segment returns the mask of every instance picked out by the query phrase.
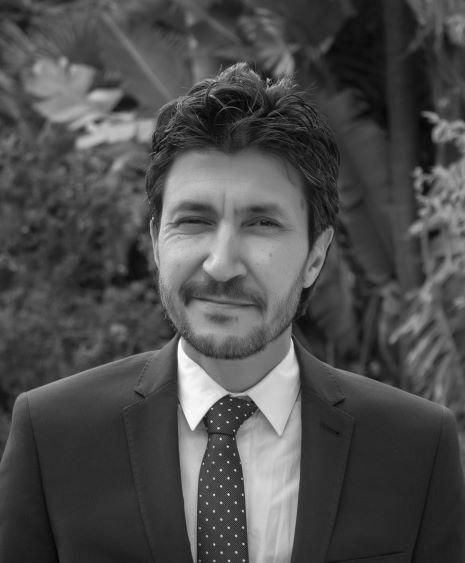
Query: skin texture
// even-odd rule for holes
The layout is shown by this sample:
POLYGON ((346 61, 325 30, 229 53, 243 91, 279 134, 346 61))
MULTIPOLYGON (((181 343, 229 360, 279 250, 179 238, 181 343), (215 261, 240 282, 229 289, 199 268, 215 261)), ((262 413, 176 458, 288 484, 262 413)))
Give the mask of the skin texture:
POLYGON ((184 338, 183 345, 186 353, 202 366, 216 381, 230 391, 241 391, 256 383, 278 363, 288 351, 291 327, 302 289, 314 283, 321 269, 332 235, 332 229, 325 230, 310 250, 308 240, 307 207, 297 173, 275 156, 248 149, 230 156, 214 149, 206 151, 190 151, 179 157, 174 163, 167 177, 163 198, 163 208, 159 231, 151 228, 155 261, 159 270, 160 293, 163 305, 174 325, 184 338))

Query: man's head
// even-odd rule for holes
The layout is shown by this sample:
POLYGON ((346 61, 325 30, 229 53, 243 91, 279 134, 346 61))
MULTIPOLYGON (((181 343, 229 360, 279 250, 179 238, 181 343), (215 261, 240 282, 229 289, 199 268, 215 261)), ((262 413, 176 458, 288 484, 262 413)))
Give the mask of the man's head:
MULTIPOLYGON (((257 344, 242 348, 244 355, 276 338, 289 325, 296 313, 305 309, 310 288, 321 269, 336 219, 338 202, 336 186, 339 154, 332 135, 314 107, 295 91, 294 85, 287 79, 276 82, 264 81, 244 63, 228 68, 215 78, 205 80, 196 85, 184 96, 164 106, 159 115, 153 138, 152 160, 147 175, 147 188, 151 210, 155 257, 159 268, 161 297, 176 328, 187 338, 192 335, 194 321, 198 327, 205 318, 223 328, 225 336, 231 331, 230 345, 234 348, 233 316, 238 332, 251 324, 250 339, 257 344), (199 273, 194 263, 190 272, 186 270, 178 288, 173 278, 173 256, 183 252, 183 245, 192 254, 198 253, 199 273), (217 250, 229 236, 233 257, 227 244, 220 250, 230 262, 223 270, 210 266, 218 260, 218 251, 199 248, 207 240, 210 247, 217 245, 216 235, 222 237, 217 250), (227 311, 192 312, 200 302, 205 305, 208 296, 229 298, 233 303, 216 303, 217 307, 231 305, 227 311), (268 263, 259 256, 261 247, 270 253, 268 263), (256 311, 262 311, 261 323, 253 319, 256 311), (267 276, 274 276, 275 285, 268 283, 267 276), (260 222, 249 227, 251 219, 260 222), (184 215, 178 223, 182 206, 184 215)), ((235 352, 220 351, 216 348, 218 354, 233 357, 235 352)))

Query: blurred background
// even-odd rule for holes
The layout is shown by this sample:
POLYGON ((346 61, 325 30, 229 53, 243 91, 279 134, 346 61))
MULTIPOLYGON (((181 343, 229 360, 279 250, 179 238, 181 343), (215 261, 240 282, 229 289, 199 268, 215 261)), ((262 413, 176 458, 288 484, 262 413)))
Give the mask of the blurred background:
POLYGON ((465 127, 465 3, 461 0, 155 0, 2 0, 0 12, 0 456, 6 440, 12 404, 20 392, 116 358, 162 346, 173 334, 156 297, 156 274, 151 256, 144 182, 154 118, 162 104, 186 91, 193 83, 238 60, 250 61, 265 77, 293 76, 324 112, 336 134, 342 154, 340 183, 341 212, 338 232, 307 315, 295 326, 300 339, 319 357, 342 368, 354 370, 448 406, 456 415, 465 460, 465 127))

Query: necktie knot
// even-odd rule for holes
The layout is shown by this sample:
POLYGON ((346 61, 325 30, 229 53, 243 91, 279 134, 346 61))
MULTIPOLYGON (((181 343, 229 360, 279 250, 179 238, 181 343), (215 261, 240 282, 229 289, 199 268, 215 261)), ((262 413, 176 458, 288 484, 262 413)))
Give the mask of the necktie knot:
POLYGON ((205 416, 204 421, 208 434, 224 434, 234 436, 244 421, 248 419, 257 409, 256 404, 252 401, 229 396, 225 396, 214 404, 209 410, 205 416))

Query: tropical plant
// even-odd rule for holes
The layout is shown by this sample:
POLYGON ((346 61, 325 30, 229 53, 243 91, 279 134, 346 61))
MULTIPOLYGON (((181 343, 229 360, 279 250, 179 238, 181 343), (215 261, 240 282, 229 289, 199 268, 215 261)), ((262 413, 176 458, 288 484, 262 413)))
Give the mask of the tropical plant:
POLYGON ((181 84, 190 84, 186 55, 178 35, 170 31, 174 24, 161 17, 148 24, 143 19, 133 20, 134 3, 124 11, 117 4, 108 5, 101 2, 94 4, 76 2, 69 6, 57 5, 44 7, 42 13, 31 21, 26 34, 15 22, 7 20, 1 26, 4 51, 3 59, 10 70, 16 71, 25 91, 35 97, 34 108, 51 123, 65 123, 72 131, 77 131, 76 142, 78 148, 90 148, 98 144, 126 142, 134 139, 136 143, 147 142, 150 138, 154 113, 162 104, 180 93, 181 84), (174 52, 177 56, 170 61, 174 52))
POLYGON ((465 122, 458 120, 451 122, 442 119, 432 112, 425 115, 433 125, 433 139, 438 145, 453 144, 458 154, 458 158, 446 166, 437 163, 429 172, 418 168, 415 172, 415 186, 419 208, 419 219, 411 226, 411 234, 420 239, 425 282, 410 294, 408 307, 403 315, 401 324, 392 335, 391 340, 406 339, 409 349, 406 359, 408 387, 411 391, 447 406, 455 412, 462 434, 462 443, 465 451, 465 298, 464 292, 465 282, 465 122))
MULTIPOLYGON (((465 100, 465 82, 463 78, 465 67, 465 4, 460 0, 408 0, 416 16, 418 26, 415 44, 423 44, 428 56, 428 62, 429 78, 435 111, 442 117, 451 120, 461 117, 465 100)), ((440 154, 439 158, 445 157, 440 154)))
MULTIPOLYGON (((457 117, 464 90, 460 71, 463 58, 463 11, 458 0, 410 0, 414 33, 412 45, 400 44, 408 55, 413 48, 429 55, 430 82, 414 81, 424 87, 423 102, 399 95, 396 104, 412 103, 407 117, 393 128, 389 118, 391 100, 384 83, 387 65, 406 57, 386 56, 383 39, 387 28, 385 8, 406 3, 363 0, 311 1, 291 0, 285 6, 276 0, 133 0, 123 3, 105 0, 40 1, 10 0, 0 8, 3 17, 0 26, 0 116, 7 124, 2 133, 5 145, 2 181, 16 188, 1 196, 11 198, 2 217, 5 240, 14 241, 0 257, 0 279, 8 304, 4 326, 16 326, 8 343, 22 358, 21 338, 40 355, 39 336, 58 345, 46 353, 60 365, 59 375, 139 348, 150 345, 134 319, 157 303, 147 265, 149 258, 140 234, 144 220, 141 185, 154 113, 164 102, 185 91, 191 83, 217 71, 220 66, 240 59, 254 63, 262 73, 279 76, 295 73, 303 88, 307 88, 329 116, 343 152, 343 172, 341 177, 342 223, 338 244, 329 258, 310 316, 301 326, 313 342, 323 343, 317 349, 327 360, 345 363, 341 355, 352 354, 353 366, 372 375, 449 403, 455 392, 447 387, 443 398, 429 371, 399 379, 401 357, 392 342, 402 342, 410 364, 427 360, 408 329, 388 340, 402 307, 404 287, 399 282, 401 263, 417 262, 418 255, 403 254, 396 245, 405 235, 389 202, 396 161, 389 157, 393 135, 402 139, 404 120, 412 132, 418 125, 420 109, 431 108, 431 98, 437 113, 457 117), (97 234, 90 218, 83 226, 66 207, 67 200, 97 222, 108 213, 128 229, 118 250, 108 234, 117 225, 106 221, 97 234), (41 278, 40 244, 31 252, 25 251, 31 239, 12 236, 23 218, 26 227, 33 216, 31 231, 58 263, 44 262, 53 275, 41 278), (64 245, 64 225, 55 217, 55 208, 70 226, 74 249, 64 245), (133 277, 133 266, 123 264, 135 246, 142 273, 133 277), (74 278, 81 281, 68 292, 55 289, 74 278), (28 292, 12 293, 11 282, 33 288, 28 292), (71 331, 61 324, 62 317, 76 321, 71 331), (34 209, 22 216, 21 197, 34 209), (45 190, 47 184, 62 193, 60 197, 45 190), (67 335, 64 342, 50 335, 67 335), (25 276, 26 271, 38 272, 36 277, 25 276), (43 329, 44 318, 50 319, 50 326, 43 329), (83 249, 92 248, 88 260, 83 249), (54 292, 46 288, 52 280, 54 292)), ((437 333, 427 361, 444 358, 439 342, 454 341, 465 321, 457 314, 449 327, 449 297, 442 297, 452 280, 421 294, 442 305, 429 318, 437 333)), ((11 366, 11 374, 20 369, 26 379, 17 388, 10 379, 5 405, 18 390, 29 386, 39 373, 24 366, 11 366)), ((456 154, 441 143, 436 160, 447 170, 456 154)), ((432 194, 426 172, 416 178, 424 198, 432 194)), ((421 145, 422 165, 434 161, 429 144, 421 145)), ((408 200, 411 180, 409 167, 404 165, 404 192, 408 200)), ((447 380, 456 360, 440 370, 447 380)), ((414 317, 421 306, 413 299, 409 310, 414 317)), ((428 244, 436 249, 438 237, 428 236, 428 244)), ((160 335, 167 336, 166 325, 160 322, 160 335)))
MULTIPOLYGON (((5 426, 14 399, 20 392, 100 363, 162 345, 172 334, 159 304, 148 242, 144 184, 144 170, 147 160, 148 144, 141 141, 141 135, 128 135, 127 131, 155 112, 160 95, 152 82, 154 107, 148 107, 132 95, 115 64, 109 72, 102 63, 97 50, 75 49, 75 45, 95 43, 95 35, 88 31, 99 22, 70 12, 60 25, 48 31, 48 26, 64 17, 63 6, 46 3, 31 12, 29 3, 20 17, 4 18, 1 24, 0 118, 2 125, 0 138, 0 233, 3 243, 0 255, 0 331, 4 336, 0 345, 0 452, 7 433, 5 426), (122 126, 104 139, 94 129, 115 124, 122 126), (83 137, 89 149, 75 150, 83 137)), ((142 76, 140 54, 133 63, 133 76, 142 76)), ((150 71, 144 68, 147 85, 150 71)))

